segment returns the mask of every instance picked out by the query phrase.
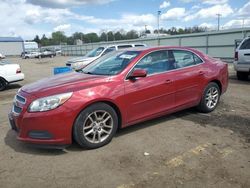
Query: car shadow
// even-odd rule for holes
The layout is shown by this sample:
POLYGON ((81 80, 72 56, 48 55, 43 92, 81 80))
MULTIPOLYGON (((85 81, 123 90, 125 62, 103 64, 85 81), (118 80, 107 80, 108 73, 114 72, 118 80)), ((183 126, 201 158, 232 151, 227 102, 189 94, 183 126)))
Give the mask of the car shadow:
POLYGON ((24 153, 36 155, 59 155, 67 153, 65 150, 61 149, 57 149, 53 148, 53 149, 46 148, 41 148, 33 146, 29 144, 27 144, 17 141, 16 137, 16 133, 15 131, 10 129, 7 133, 4 139, 5 144, 14 150, 15 152, 24 153))
MULTIPOLYGON (((250 142, 250 128, 248 124, 250 121, 250 119, 246 117, 246 118, 234 115, 220 115, 215 111, 209 114, 204 114, 200 113, 194 108, 190 108, 185 110, 168 115, 157 118, 133 125, 122 129, 119 129, 114 138, 118 138, 143 129, 162 123, 166 123, 171 120, 178 118, 194 122, 199 125, 205 127, 209 124, 210 125, 229 129, 239 133, 246 138, 246 142, 250 142), (219 121, 220 123, 216 122, 219 121)), ((16 140, 16 134, 13 130, 9 130, 4 140, 6 144, 17 152, 26 153, 37 155, 60 155, 65 154, 68 152, 81 152, 87 150, 82 148, 77 144, 73 141, 71 145, 64 149, 52 149, 38 148, 35 146, 25 144, 16 140)), ((225 106, 223 102, 221 102, 221 107, 219 108, 224 108, 225 106)))
MULTIPOLYGON (((185 110, 168 115, 163 116, 139 123, 123 128, 118 130, 114 137, 117 138, 127 135, 136 131, 141 131, 139 130, 143 129, 165 122, 165 123, 178 117, 182 118, 180 117, 186 116, 190 114, 190 111, 196 113, 195 109, 192 108, 185 110)), ((68 151, 82 151, 83 149, 78 144, 74 142, 73 144, 68 147, 67 148, 68 151)))
POLYGON ((230 83, 234 83, 246 85, 249 85, 250 78, 249 76, 247 80, 238 80, 236 75, 229 75, 230 83))
POLYGON ((7 85, 5 90, 18 89, 22 87, 22 85, 18 84, 9 84, 7 85))
MULTIPOLYGON (((65 148, 47 148, 39 147, 36 145, 28 144, 21 142, 17 141, 16 137, 16 133, 15 131, 10 129, 7 133, 4 139, 6 145, 7 145, 15 151, 17 152, 38 155, 60 155, 65 154, 68 152, 79 152, 87 150, 83 148, 81 148, 74 140, 71 145, 65 148)), ((176 118, 176 116, 181 117, 187 115, 187 111, 186 110, 170 115, 168 115, 157 118, 140 123, 127 127, 118 130, 115 136, 117 138, 118 138, 142 129, 153 126, 157 124, 171 120, 176 118)))

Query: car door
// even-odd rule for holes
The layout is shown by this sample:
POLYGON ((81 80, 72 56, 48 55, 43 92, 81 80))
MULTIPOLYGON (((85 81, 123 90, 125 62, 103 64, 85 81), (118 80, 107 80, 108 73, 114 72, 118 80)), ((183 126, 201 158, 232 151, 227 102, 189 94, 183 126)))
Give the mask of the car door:
POLYGON ((168 69, 168 51, 163 50, 152 52, 143 57, 134 67, 132 71, 135 69, 143 69, 147 71, 147 76, 142 78, 138 78, 134 80, 130 79, 125 80, 125 99, 127 106, 127 112, 126 123, 130 123, 142 120, 148 118, 153 115, 166 111, 174 107, 174 85, 172 81, 173 79, 173 73, 167 71, 168 69))
POLYGON ((239 56, 238 62, 241 64, 250 64, 250 38, 247 39, 243 42, 239 48, 238 53, 238 58, 239 56))
POLYGON ((182 108, 194 105, 195 104, 199 101, 201 94, 201 89, 205 78, 204 77, 205 70, 204 70, 202 65, 203 61, 196 55, 192 52, 184 50, 170 50, 169 56, 173 59, 175 67, 175 76, 174 80, 176 89, 175 98, 175 102, 176 108, 182 108))

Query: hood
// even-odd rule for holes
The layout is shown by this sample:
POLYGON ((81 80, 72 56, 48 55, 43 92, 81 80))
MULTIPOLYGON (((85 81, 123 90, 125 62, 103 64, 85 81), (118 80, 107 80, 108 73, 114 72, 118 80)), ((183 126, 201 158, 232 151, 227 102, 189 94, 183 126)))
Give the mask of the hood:
POLYGON ((24 86, 22 88, 23 91, 38 97, 43 97, 62 93, 69 92, 77 91, 81 89, 88 88, 103 84, 103 83, 108 81, 109 76, 96 75, 92 75, 81 73, 73 72, 69 72, 71 73, 66 73, 57 75, 47 78, 38 81, 24 86))
POLYGON ((85 61, 89 62, 93 61, 98 58, 98 56, 94 57, 88 57, 82 56, 84 57, 80 57, 69 59, 68 62, 71 63, 84 62, 85 61))

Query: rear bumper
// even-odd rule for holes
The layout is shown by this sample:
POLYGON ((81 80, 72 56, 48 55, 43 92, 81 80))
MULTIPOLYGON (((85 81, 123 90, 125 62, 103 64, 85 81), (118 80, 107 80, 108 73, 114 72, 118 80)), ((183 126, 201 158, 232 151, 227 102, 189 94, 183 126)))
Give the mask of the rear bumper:
POLYGON ((235 61, 234 63, 234 67, 235 71, 242 72, 250 72, 250 63, 242 63, 235 61))
POLYGON ((16 82, 24 80, 24 76, 25 77, 23 73, 20 73, 10 76, 7 78, 6 79, 7 82, 10 83, 16 82))

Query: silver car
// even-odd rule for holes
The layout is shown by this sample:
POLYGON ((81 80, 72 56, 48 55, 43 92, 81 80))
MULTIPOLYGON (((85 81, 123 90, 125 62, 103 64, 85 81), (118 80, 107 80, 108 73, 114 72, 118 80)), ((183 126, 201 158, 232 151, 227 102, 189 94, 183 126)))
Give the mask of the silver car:
POLYGON ((234 70, 235 69, 237 73, 237 78, 240 80, 247 80, 249 75, 250 75, 250 37, 247 37, 240 43, 235 52, 234 70))
POLYGON ((86 54, 85 56, 81 57, 74 58, 67 61, 66 66, 68 66, 75 70, 78 70, 83 68, 95 60, 108 53, 113 51, 126 48, 139 47, 146 47, 146 45, 144 44, 117 44, 115 45, 111 45, 106 47, 102 46, 94 49, 86 54))

